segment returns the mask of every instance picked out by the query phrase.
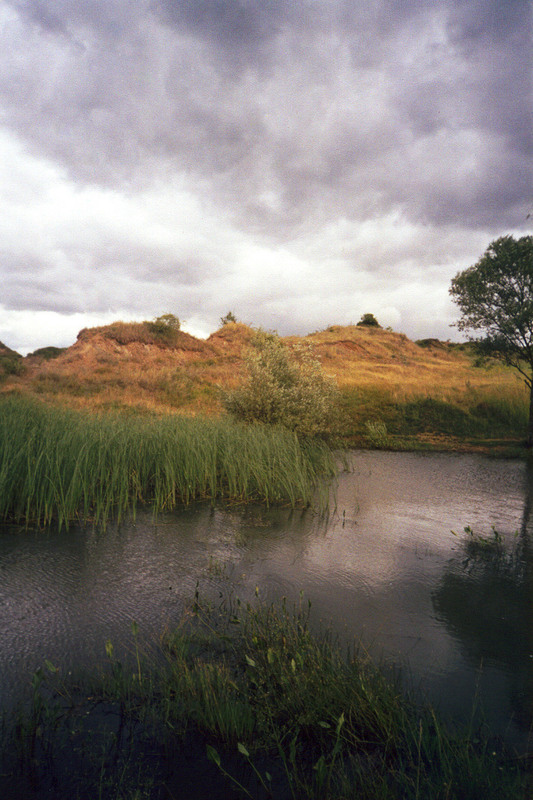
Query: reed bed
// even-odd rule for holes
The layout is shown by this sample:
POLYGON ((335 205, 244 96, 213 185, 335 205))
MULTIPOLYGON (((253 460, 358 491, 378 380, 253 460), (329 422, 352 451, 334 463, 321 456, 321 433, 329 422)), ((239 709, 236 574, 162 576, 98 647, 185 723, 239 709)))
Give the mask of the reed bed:
POLYGON ((150 504, 155 513, 197 500, 279 503, 298 505, 325 500, 326 489, 317 487, 320 479, 334 474, 335 466, 332 451, 320 442, 304 442, 292 433, 280 428, 241 425, 224 419, 189 418, 169 415, 162 418, 108 413, 98 414, 50 407, 16 398, 7 398, 0 403, 0 519, 26 524, 46 525, 55 520, 61 526, 75 520, 104 524, 111 518, 119 520, 126 515, 135 515, 137 504, 150 504))

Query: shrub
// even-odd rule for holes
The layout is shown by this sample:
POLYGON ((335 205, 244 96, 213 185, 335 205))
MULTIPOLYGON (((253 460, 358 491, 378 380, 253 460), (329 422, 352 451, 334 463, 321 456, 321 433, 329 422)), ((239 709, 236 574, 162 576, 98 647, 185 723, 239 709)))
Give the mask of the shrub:
POLYGON ((386 424, 382 421, 367 421, 365 424, 365 435, 370 445, 376 448, 387 448, 390 443, 386 424))
POLYGON ((23 374, 25 367, 22 357, 16 353, 13 356, 0 353, 0 379, 10 376, 17 376, 23 374))
POLYGON ((357 326, 361 326, 374 327, 381 328, 381 326, 373 314, 369 313, 364 313, 357 325, 357 326))
POLYGON ((326 436, 336 431, 339 421, 339 395, 336 385, 323 374, 320 364, 313 355, 310 346, 298 345, 291 351, 276 334, 259 330, 251 341, 252 346, 246 357, 247 378, 242 386, 224 397, 224 408, 234 416, 248 422, 258 422, 283 426, 305 437, 326 436))
POLYGON ((238 321, 235 315, 232 311, 229 311, 225 316, 220 318, 220 321, 222 326, 226 325, 230 323, 235 323, 238 321))
POLYGON ((176 333, 180 330, 180 320, 173 314, 168 313, 158 317, 154 320, 147 323, 148 329, 155 335, 164 339, 172 339, 176 333))
POLYGON ((173 346, 179 339, 181 323, 179 319, 172 314, 165 314, 151 321, 135 322, 126 322, 118 321, 102 328, 84 329, 78 334, 78 340, 90 337, 93 333, 100 332, 106 338, 114 341, 121 345, 126 345, 133 343, 152 344, 166 346, 173 346))
POLYGON ((54 359, 61 355, 68 348, 62 347, 49 346, 45 347, 39 348, 28 355, 31 357, 36 357, 41 358, 45 360, 49 360, 54 359))

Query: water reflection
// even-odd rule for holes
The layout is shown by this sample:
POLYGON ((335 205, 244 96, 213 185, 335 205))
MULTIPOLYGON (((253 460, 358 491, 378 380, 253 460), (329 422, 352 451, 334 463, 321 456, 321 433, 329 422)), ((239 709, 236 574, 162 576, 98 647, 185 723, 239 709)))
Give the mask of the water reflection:
POLYGON ((356 639, 384 662, 404 664, 406 678, 453 717, 461 718, 471 707, 476 690, 487 703, 492 730, 523 740, 533 693, 531 682, 531 611, 532 589, 531 546, 533 475, 523 462, 487 460, 482 457, 363 452, 354 455, 353 472, 340 475, 336 509, 326 518, 307 511, 258 507, 213 509, 199 504, 153 521, 148 513, 131 523, 104 532, 74 528, 66 532, 17 532, 4 527, 0 536, 0 702, 12 702, 31 673, 46 657, 65 670, 103 660, 105 640, 111 637, 117 650, 125 647, 133 618, 147 636, 178 622, 199 581, 203 590, 222 597, 229 590, 245 599, 254 597, 256 585, 265 601, 297 597, 300 591, 313 602, 314 620, 327 622, 347 643, 356 639), (506 537, 506 559, 465 564, 465 552, 450 530, 461 531, 466 524, 486 533, 492 523, 506 537))
POLYGON ((524 509, 520 525, 513 536, 508 533, 501 548, 481 547, 474 552, 466 545, 448 561, 437 589, 432 595, 437 618, 443 621, 451 636, 458 641, 465 658, 472 663, 484 665, 485 673, 493 668, 508 675, 510 705, 517 724, 526 732, 531 724, 533 689, 533 564, 531 546, 532 528, 531 513, 533 493, 533 465, 527 464, 524 476, 524 509))

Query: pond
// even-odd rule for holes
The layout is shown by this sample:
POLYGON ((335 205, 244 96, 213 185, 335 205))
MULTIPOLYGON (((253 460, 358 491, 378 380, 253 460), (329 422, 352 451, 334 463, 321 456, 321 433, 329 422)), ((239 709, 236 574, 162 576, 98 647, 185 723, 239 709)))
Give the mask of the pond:
POLYGON ((271 509, 256 506, 216 508, 198 504, 154 520, 144 512, 135 521, 101 530, 77 527, 59 531, 24 531, 5 526, 0 529, 0 702, 5 709, 19 700, 35 669, 48 659, 65 672, 105 661, 105 641, 111 638, 116 648, 127 648, 133 619, 147 638, 180 620, 197 587, 211 597, 253 599, 256 589, 265 601, 303 598, 312 602, 312 620, 330 626, 344 642, 357 642, 383 664, 401 668, 401 680, 452 719, 466 721, 478 699, 492 732, 521 747, 526 745, 533 704, 533 560, 531 505, 533 478, 526 462, 495 460, 473 455, 361 452, 352 453, 352 471, 340 473, 335 493, 337 507, 324 517, 309 510, 271 509), (493 525, 504 540, 500 551, 472 554, 465 545, 464 526, 491 537, 493 525))

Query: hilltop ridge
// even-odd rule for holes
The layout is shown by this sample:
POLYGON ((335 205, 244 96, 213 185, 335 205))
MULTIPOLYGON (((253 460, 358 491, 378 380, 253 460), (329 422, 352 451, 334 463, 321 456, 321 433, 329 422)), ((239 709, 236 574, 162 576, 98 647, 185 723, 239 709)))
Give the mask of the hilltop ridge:
MULTIPOLYGON (((464 438, 472 435, 472 441, 491 440, 519 441, 527 405, 525 387, 514 370, 481 356, 470 346, 431 339, 413 343, 402 333, 361 325, 334 326, 302 336, 281 337, 288 347, 309 343, 325 374, 337 383, 341 394, 340 427, 348 443, 386 447, 427 446, 448 449, 471 448, 464 438)), ((256 329, 243 323, 229 322, 203 340, 175 328, 169 332, 147 322, 114 324, 81 330, 75 343, 66 349, 44 348, 24 358, 7 353, 8 369, 0 386, 1 393, 14 393, 47 403, 97 411, 111 410, 155 414, 219 415, 223 410, 223 395, 245 379, 245 356, 256 329)))
MULTIPOLYGON (((173 331, 171 336, 161 336, 146 322, 133 323, 115 322, 109 325, 81 330, 74 345, 44 356, 43 349, 23 359, 24 369, 21 374, 9 376, 3 385, 3 391, 14 390, 67 401, 75 405, 136 405, 156 408, 161 406, 182 407, 190 411, 197 408, 217 410, 216 387, 232 387, 239 381, 244 355, 255 332, 251 326, 237 322, 227 323, 204 340, 180 330, 173 331), (184 397, 188 386, 190 398, 184 397)), ((359 385, 368 381, 410 382, 415 372, 433 374, 452 365, 459 371, 471 368, 471 359, 456 346, 432 340, 422 346, 410 340, 403 334, 379 328, 351 325, 332 325, 325 329, 302 336, 282 337, 289 347, 303 341, 310 344, 327 374, 336 379, 340 386, 359 385)))

